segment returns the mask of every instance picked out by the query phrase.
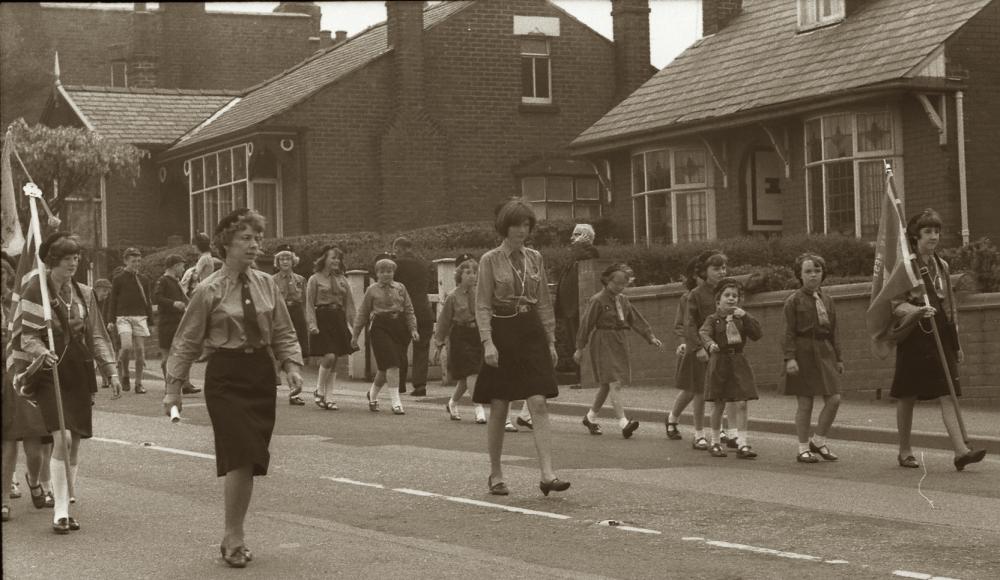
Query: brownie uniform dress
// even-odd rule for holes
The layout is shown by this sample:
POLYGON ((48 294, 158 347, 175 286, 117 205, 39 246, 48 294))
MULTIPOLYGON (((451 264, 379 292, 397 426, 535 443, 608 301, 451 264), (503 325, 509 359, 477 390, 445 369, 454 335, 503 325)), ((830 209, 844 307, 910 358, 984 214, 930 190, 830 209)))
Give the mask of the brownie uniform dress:
POLYGON ((466 289, 459 286, 449 293, 438 315, 434 340, 436 344, 443 344, 447 337, 449 346, 448 357, 448 370, 452 378, 459 379, 478 374, 483 363, 483 348, 475 318, 476 289, 466 289))
POLYGON ((370 285, 366 291, 361 305, 357 313, 354 324, 356 329, 366 326, 371 321, 368 335, 378 370, 383 371, 393 368, 399 368, 406 355, 406 351, 413 333, 417 331, 417 323, 411 301, 405 287, 399 282, 391 281, 385 284, 377 283, 370 285))
POLYGON ((279 270, 273 276, 276 284, 284 300, 290 316, 299 341, 303 356, 309 355, 309 341, 310 335, 305 313, 305 295, 306 281, 304 277, 292 271, 286 273, 279 270))
POLYGON ((835 364, 842 361, 837 334, 837 322, 833 299, 823 292, 811 293, 803 287, 790 294, 784 303, 785 333, 783 340, 784 361, 795 359, 799 368, 799 374, 789 376, 783 370, 779 385, 780 392, 786 395, 815 397, 840 394, 840 383, 835 364))
POLYGON ((355 317, 353 298, 349 285, 345 277, 341 275, 328 276, 318 271, 310 277, 306 289, 306 319, 310 331, 318 329, 318 334, 312 335, 310 342, 312 356, 322 356, 330 353, 339 356, 351 354, 351 334, 347 323, 355 317))
POLYGON ((712 343, 719 345, 720 351, 711 353, 706 374, 704 389, 706 401, 721 402, 754 400, 758 399, 753 372, 743 352, 748 338, 755 341, 763 337, 759 322, 748 313, 741 318, 716 312, 707 317, 699 332, 702 343, 708 348, 712 343))
POLYGON ((289 360, 302 366, 302 352, 285 303, 271 275, 251 268, 243 272, 225 265, 197 286, 178 328, 167 366, 168 377, 187 381, 191 364, 201 355, 203 345, 209 357, 205 377, 205 399, 214 432, 217 473, 220 477, 235 469, 251 465, 253 475, 266 475, 270 461, 269 444, 274 427, 277 383, 275 362, 282 366, 289 360))
POLYGON ((649 324, 630 302, 624 294, 616 294, 605 288, 589 299, 576 342, 576 350, 582 350, 590 342, 590 354, 593 371, 597 382, 601 384, 618 383, 627 385, 631 383, 631 375, 627 331, 632 328, 650 344, 653 335, 649 324))
POLYGON ((684 328, 686 351, 679 364, 675 382, 678 389, 686 391, 700 392, 704 389, 707 364, 697 360, 696 352, 703 347, 702 341, 699 335, 699 330, 707 317, 715 312, 716 306, 714 292, 706 283, 702 283, 687 294, 684 328))
MULTIPOLYGON (((919 400, 930 400, 951 394, 941 363, 930 322, 919 318, 910 333, 897 344, 895 373, 890 395, 894 398, 915 398, 919 400)), ((930 305, 936 309, 935 319, 940 335, 943 348, 957 396, 961 395, 956 353, 960 350, 957 325, 957 309, 949 276, 948 264, 935 255, 927 265, 935 291, 930 298, 930 305)), ((923 286, 907 294, 904 299, 893 301, 894 315, 898 321, 910 316, 914 316, 917 309, 924 304, 924 289, 923 286)))
POLYGON ((480 404, 488 404, 494 399, 510 401, 525 399, 539 394, 549 398, 558 396, 554 365, 549 350, 549 344, 554 344, 555 321, 542 254, 531 248, 512 249, 506 240, 482 256, 477 287, 476 316, 481 342, 491 338, 499 354, 499 366, 495 367, 484 363, 477 379, 473 401, 480 404))

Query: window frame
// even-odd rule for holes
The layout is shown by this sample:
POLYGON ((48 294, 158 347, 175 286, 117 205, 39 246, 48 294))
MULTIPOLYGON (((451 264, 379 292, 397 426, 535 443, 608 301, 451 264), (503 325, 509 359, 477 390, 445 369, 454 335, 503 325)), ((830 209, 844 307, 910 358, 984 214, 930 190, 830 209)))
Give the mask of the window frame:
POLYGON ((552 175, 520 175, 521 193, 533 209, 537 203, 545 206, 545 218, 540 218, 547 220, 549 204, 569 204, 571 208, 571 219, 596 219, 603 216, 603 205, 601 201, 601 184, 597 176, 550 174, 552 175), (549 200, 549 182, 550 178, 560 178, 572 180, 572 200, 549 200), (544 198, 540 200, 528 200, 525 191, 525 182, 530 179, 542 179, 544 184, 543 189, 544 198), (582 199, 578 197, 578 181, 583 179, 591 179, 595 181, 597 194, 596 198, 582 199), (598 207, 597 216, 587 215, 577 215, 578 204, 598 207))
MULTIPOLYGON (((829 194, 827 193, 828 167, 833 164, 850 162, 852 171, 854 226, 854 238, 863 239, 862 193, 862 178, 861 165, 885 159, 891 163, 895 179, 896 191, 901 200, 905 199, 904 184, 904 158, 902 134, 902 116, 897 106, 886 105, 823 112, 802 119, 803 151, 803 189, 805 197, 806 232, 810 234, 819 234, 828 235, 830 231, 829 194), (889 114, 889 131, 892 141, 891 148, 867 151, 859 151, 859 132, 858 119, 860 115, 889 114), (826 158, 825 118, 848 115, 851 121, 851 154, 846 157, 826 158), (823 231, 814 231, 812 220, 813 204, 813 184, 809 174, 811 169, 821 166, 823 231), (809 161, 809 138, 808 127, 810 123, 819 121, 821 149, 818 160, 809 161)), ((882 204, 876 203, 875 207, 880 208, 882 204)))
MULTIPOLYGON (((229 187, 230 205, 235 209, 236 185, 245 183, 246 206, 255 209, 254 184, 275 184, 276 224, 271 224, 272 237, 283 237, 283 216, 282 169, 279 163, 276 167, 276 177, 266 177, 251 178, 251 158, 254 144, 247 142, 227 146, 184 160, 184 172, 188 178, 189 234, 192 238, 197 231, 211 232, 216 224, 209 223, 209 194, 215 195, 217 201, 222 188, 229 187), (214 159, 216 166, 216 184, 206 187, 205 180, 206 172, 203 164, 201 188, 195 189, 193 181, 194 177, 193 163, 200 162, 206 165, 208 157, 214 159), (245 157, 243 178, 234 179, 235 164, 232 163, 234 151, 242 148, 245 157), (228 181, 221 182, 221 165, 219 156, 227 151, 230 156, 230 177, 228 181), (196 224, 195 203, 192 199, 200 195, 202 223, 196 224)), ((222 215, 216 216, 221 219, 222 215)))
POLYGON ((553 104, 552 91, 552 67, 551 44, 548 36, 540 35, 526 35, 519 38, 519 53, 522 64, 525 59, 529 59, 532 64, 532 88, 531 93, 533 96, 526 96, 522 77, 521 98, 521 102, 525 104, 553 104), (547 78, 548 84, 547 91, 548 97, 538 97, 533 95, 538 95, 537 78, 537 67, 539 59, 544 59, 547 69, 547 78), (531 40, 544 41, 546 46, 546 53, 526 52, 523 40, 531 40))
POLYGON ((639 243, 636 203, 639 198, 643 199, 645 243, 648 247, 654 242, 651 235, 652 225, 650 214, 650 197, 655 196, 669 196, 670 210, 670 244, 680 243, 678 231, 678 198, 692 194, 703 193, 705 202, 705 240, 709 241, 717 239, 714 165, 705 146, 692 143, 682 143, 677 145, 648 147, 632 150, 629 157, 630 199, 632 206, 633 243, 639 243), (685 151, 700 151, 704 157, 705 181, 696 183, 677 183, 677 170, 676 154, 685 151), (669 163, 670 183, 668 187, 651 190, 645 189, 648 183, 647 154, 666 151, 669 163), (643 156, 643 191, 636 191, 636 175, 634 161, 637 156, 643 156))
POLYGON ((126 61, 122 60, 113 60, 110 64, 110 86, 128 88, 128 66, 126 61), (116 74, 115 75, 116 67, 121 67, 121 74, 122 84, 115 84, 116 74))
POLYGON ((846 16, 846 11, 845 0, 829 0, 832 4, 832 13, 825 17, 820 15, 820 3, 826 0, 797 0, 797 19, 799 32, 804 32, 836 24, 844 20, 846 16))

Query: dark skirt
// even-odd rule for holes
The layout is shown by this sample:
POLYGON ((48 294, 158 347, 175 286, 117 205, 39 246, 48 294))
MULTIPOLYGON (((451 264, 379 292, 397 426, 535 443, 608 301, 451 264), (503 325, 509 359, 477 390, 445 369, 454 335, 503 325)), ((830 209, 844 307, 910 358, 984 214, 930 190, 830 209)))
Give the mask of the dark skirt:
POLYGON ((733 353, 721 352, 712 354, 708 364, 704 389, 705 401, 720 402, 755 400, 759 398, 756 389, 753 373, 748 361, 742 352, 733 353))
MULTIPOLYGON (((949 389, 929 320, 921 320, 907 337, 897 345, 895 375, 889 396, 895 398, 915 398, 919 400, 930 400, 950 395, 949 389)), ((958 346, 954 326, 940 313, 935 317, 940 331, 943 348, 957 396, 961 395, 957 361, 958 346)))
POLYGON ((339 356, 351 354, 351 334, 347 324, 346 315, 343 309, 338 307, 319 307, 315 309, 317 325, 319 333, 311 337, 311 356, 321 356, 332 354, 339 356))
POLYGON ((704 389, 705 381, 705 376, 708 364, 698 360, 695 352, 697 349, 688 344, 687 350, 684 355, 678 362, 675 377, 675 386, 680 390, 697 393, 701 393, 704 389))
MULTIPOLYGON (((59 381, 66 429, 82 438, 90 438, 92 434, 92 415, 91 394, 97 392, 94 363, 86 347, 73 340, 58 363, 59 381)), ((36 399, 46 431, 55 432, 59 430, 58 412, 53 379, 51 370, 41 370, 35 375, 36 385, 36 399)))
POLYGON ((590 337, 590 354, 593 371, 596 381, 600 384, 618 383, 622 386, 630 384, 631 380, 631 375, 628 346, 628 338, 624 329, 605 329, 597 328, 590 337))
POLYGON ((779 392, 785 395, 814 397, 835 395, 840 393, 840 383, 839 376, 836 370, 836 355, 831 342, 827 339, 817 339, 810 336, 795 337, 795 359, 799 367, 799 374, 788 376, 783 369, 779 382, 779 392))
POLYGON ((551 357, 545 332, 537 312, 533 310, 510 318, 492 317, 492 337, 499 354, 499 367, 494 367, 483 363, 475 387, 473 399, 475 403, 488 404, 494 399, 513 401, 540 395, 550 398, 558 396, 558 390, 553 362, 551 357))
POLYGON ((303 356, 309 356, 310 352, 309 348, 310 336, 304 312, 304 307, 301 303, 297 303, 290 304, 286 303, 287 308, 300 345, 303 356))
POLYGON ((378 370, 383 371, 393 368, 399 368, 406 359, 408 346, 411 339, 410 333, 402 315, 376 314, 373 318, 368 335, 378 370))
POLYGON ((461 379, 478 374, 483 363, 483 348, 480 338, 478 327, 474 326, 453 326, 449 336, 448 369, 452 378, 461 379))
POLYGON ((164 323, 161 320, 157 327, 158 343, 161 351, 161 355, 165 357, 167 352, 169 352, 174 336, 179 325, 179 320, 175 320, 170 322, 164 323))
POLYGON ((216 351, 209 358, 206 370, 204 394, 207 407, 213 427, 216 455, 217 475, 221 477, 232 470, 252 465, 252 475, 267 475, 270 457, 268 449, 275 421, 276 374, 274 364, 266 349, 259 349, 249 353, 238 351, 216 351))

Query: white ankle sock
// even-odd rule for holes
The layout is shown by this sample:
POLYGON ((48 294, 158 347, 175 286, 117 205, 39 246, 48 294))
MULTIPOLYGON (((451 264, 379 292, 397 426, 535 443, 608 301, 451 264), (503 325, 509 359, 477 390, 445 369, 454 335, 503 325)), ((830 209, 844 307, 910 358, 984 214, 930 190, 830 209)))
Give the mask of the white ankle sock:
POLYGON ((677 417, 672 413, 674 412, 669 412, 668 415, 667 422, 670 423, 678 423, 677 417))
POLYGON ((393 368, 386 371, 386 384, 390 386, 390 393, 392 405, 402 407, 398 388, 399 378, 399 368, 393 368))
POLYGON ((586 416, 589 422, 596 422, 597 418, 597 414, 592 410, 588 410, 586 416))
POLYGON ((62 518, 68 518, 69 500, 65 467, 65 461, 51 457, 50 462, 51 478, 54 501, 53 524, 62 518))
POLYGON ((369 397, 371 401, 377 401, 380 391, 382 387, 373 382, 370 388, 369 393, 369 397))
POLYGON ((749 446, 748 431, 743 431, 737 439, 737 443, 739 447, 745 446, 749 446))
POLYGON ((332 368, 328 370, 327 379, 325 385, 325 392, 327 396, 331 401, 334 394, 336 379, 336 370, 332 368))
POLYGON ((733 428, 728 430, 728 436, 730 439, 739 440, 739 431, 737 428, 733 428))
POLYGON ((477 418, 480 417, 485 417, 485 409, 483 405, 481 404, 474 404, 474 408, 477 418))
POLYGON ((531 421, 531 416, 530 411, 526 401, 523 405, 519 416, 526 421, 531 421))
POLYGON ((813 444, 817 447, 821 447, 826 444, 826 440, 825 437, 817 435, 813 435, 812 440, 813 444))
POLYGON ((712 431, 711 438, 711 443, 712 445, 719 444, 720 440, 721 430, 717 430, 713 429, 712 431))
POLYGON ((804 443, 800 442, 799 444, 798 442, 798 449, 800 454, 809 451, 809 447, 808 442, 804 443))
POLYGON ((623 417, 618 420, 620 429, 623 429, 628 425, 629 421, 627 417, 623 417))
POLYGON ((329 373, 329 369, 321 365, 318 370, 318 374, 317 381, 316 391, 320 396, 324 396, 326 394, 327 384, 327 380, 329 373))
POLYGON ((696 441, 698 439, 705 438, 705 434, 704 429, 697 429, 695 433, 695 437, 696 441))
POLYGON ((70 464, 70 480, 71 486, 70 486, 73 490, 72 498, 75 499, 76 494, 78 493, 76 485, 77 484, 78 464, 70 464))

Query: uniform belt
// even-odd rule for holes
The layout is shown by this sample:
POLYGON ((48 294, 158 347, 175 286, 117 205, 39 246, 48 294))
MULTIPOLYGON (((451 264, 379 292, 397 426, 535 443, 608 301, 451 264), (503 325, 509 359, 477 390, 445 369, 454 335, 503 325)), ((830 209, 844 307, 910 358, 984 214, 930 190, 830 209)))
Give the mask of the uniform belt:
POLYGON ((743 352, 743 346, 725 346, 720 348, 720 352, 726 354, 738 354, 743 352))
POLYGON ((317 310, 322 309, 330 309, 337 310, 342 309, 342 305, 335 304, 329 303, 331 304, 326 304, 316 305, 315 307, 317 310))
POLYGON ((524 303, 512 306, 504 305, 500 305, 494 306, 494 315, 499 316, 512 316, 533 311, 535 308, 533 304, 524 303))
POLYGON ((596 328, 600 330, 626 330, 630 328, 629 326, 625 325, 612 325, 604 326, 598 325, 596 328))
POLYGON ((403 314, 399 312, 381 312, 374 315, 376 317, 384 317, 394 319, 398 318, 403 314))
POLYGON ((216 348, 213 354, 230 355, 248 355, 266 352, 266 347, 258 347, 256 348, 248 346, 241 348, 216 348))

